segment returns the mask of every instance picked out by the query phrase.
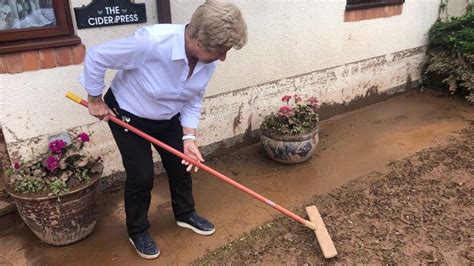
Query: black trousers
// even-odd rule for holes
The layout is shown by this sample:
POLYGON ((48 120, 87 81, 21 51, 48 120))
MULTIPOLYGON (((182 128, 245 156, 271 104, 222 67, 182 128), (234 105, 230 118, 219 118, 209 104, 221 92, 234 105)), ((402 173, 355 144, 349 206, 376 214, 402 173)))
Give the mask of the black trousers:
MULTIPOLYGON (((150 227, 150 223, 148 220, 148 214, 151 198, 151 192, 153 187, 154 175, 151 145, 148 141, 137 135, 128 131, 112 122, 109 122, 109 126, 122 156, 122 160, 126 173, 126 178, 124 196, 127 230, 129 235, 134 235, 142 233, 150 227)), ((171 195, 172 207, 175 218, 178 219, 186 215, 194 210, 194 201, 192 193, 192 181, 190 173, 186 171, 186 166, 181 164, 181 159, 174 155, 155 145, 153 145, 160 155, 164 167, 168 176, 171 195)), ((110 88, 104 98, 107 105, 116 113, 118 117, 124 120, 128 118, 131 125, 139 129, 176 149, 183 152, 182 127, 180 123, 179 114, 168 120, 151 120, 138 117, 120 108, 110 88)))

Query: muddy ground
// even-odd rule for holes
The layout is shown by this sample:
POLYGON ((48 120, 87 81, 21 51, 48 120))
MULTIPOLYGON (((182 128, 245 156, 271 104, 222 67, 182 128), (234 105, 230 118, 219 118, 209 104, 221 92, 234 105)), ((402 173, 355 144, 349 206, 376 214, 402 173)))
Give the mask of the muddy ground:
POLYGON ((349 264, 355 263, 370 264, 427 264, 474 265, 474 243, 473 239, 474 209, 473 205, 474 187, 474 123, 472 125, 458 136, 451 138, 447 145, 424 150, 402 160, 392 162, 386 172, 374 172, 362 178, 354 180, 340 188, 324 196, 317 196, 297 209, 297 214, 304 215, 303 206, 316 205, 319 209, 339 254, 335 259, 325 260, 320 250, 314 233, 287 218, 281 218, 265 224, 234 241, 212 252, 193 264, 232 264, 236 265, 263 264, 349 264))
MULTIPOLYGON (((385 262, 411 263, 435 261, 451 265, 472 264, 472 234, 466 225, 472 224, 472 130, 474 118, 474 106, 448 98, 410 92, 367 107, 322 121, 318 151, 311 160, 299 165, 282 165, 267 159, 258 143, 213 159, 208 158, 206 164, 246 186, 289 209, 304 215, 302 207, 314 202, 320 210, 339 251, 339 257, 328 262, 344 264, 371 262, 378 264, 385 262)), ((208 238, 176 226, 172 213, 167 177, 160 175, 155 181, 149 215, 151 226, 149 231, 161 249, 160 258, 152 261, 144 260, 137 255, 128 241, 125 226, 122 183, 114 181, 112 189, 102 192, 97 225, 92 235, 79 243, 63 247, 53 247, 43 243, 24 225, 0 234, 0 265, 187 265, 191 263, 228 264, 319 264, 324 262, 312 232, 291 220, 280 218, 279 213, 236 189, 225 184, 203 171, 192 176, 197 211, 216 225, 216 233, 208 238)), ((108 183, 112 180, 105 178, 103 182, 108 183)))

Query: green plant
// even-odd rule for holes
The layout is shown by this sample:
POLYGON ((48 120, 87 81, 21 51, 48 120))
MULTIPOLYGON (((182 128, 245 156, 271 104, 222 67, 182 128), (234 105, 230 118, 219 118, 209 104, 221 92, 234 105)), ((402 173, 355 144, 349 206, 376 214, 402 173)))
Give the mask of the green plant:
POLYGON ((319 118, 317 110, 320 106, 319 100, 315 97, 310 97, 304 102, 301 97, 297 95, 292 96, 288 95, 284 95, 281 100, 286 103, 279 108, 278 112, 267 115, 262 123, 261 128, 262 131, 270 135, 294 135, 310 133, 316 128, 319 118), (293 104, 289 103, 293 97, 293 104))
POLYGON ((78 180, 87 182, 90 181, 89 169, 85 168, 81 169, 79 169, 79 170, 75 172, 75 176, 78 180))
POLYGON ((86 153, 84 149, 85 143, 89 141, 89 136, 85 133, 81 133, 68 144, 64 141, 59 139, 49 142, 48 150, 33 160, 25 163, 15 162, 12 168, 7 171, 9 178, 9 184, 15 191, 23 194, 34 193, 59 196, 70 190, 70 188, 90 181, 92 174, 102 172, 103 168, 100 157, 96 158, 86 153))
POLYGON ((68 192, 69 190, 67 185, 65 181, 57 179, 49 184, 49 187, 52 193, 52 194, 60 196, 68 192))
POLYGON ((17 181, 15 188, 15 191, 23 194, 26 193, 32 193, 37 192, 43 189, 44 185, 40 178, 33 177, 26 177, 17 181))
POLYGON ((438 19, 429 32, 429 43, 427 53, 427 61, 424 68, 424 85, 431 87, 439 87, 447 89, 452 93, 459 92, 466 95, 471 94, 467 99, 473 99, 474 77, 473 67, 474 59, 474 10, 472 5, 468 5, 466 15, 445 21, 438 19))

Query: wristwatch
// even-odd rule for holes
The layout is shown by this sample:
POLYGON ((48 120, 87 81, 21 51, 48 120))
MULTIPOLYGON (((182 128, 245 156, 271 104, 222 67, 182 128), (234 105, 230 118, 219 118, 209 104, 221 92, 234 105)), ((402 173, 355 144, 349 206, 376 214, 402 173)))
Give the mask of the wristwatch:
POLYGON ((185 140, 196 140, 196 136, 191 134, 187 135, 184 135, 182 138, 183 142, 185 140))

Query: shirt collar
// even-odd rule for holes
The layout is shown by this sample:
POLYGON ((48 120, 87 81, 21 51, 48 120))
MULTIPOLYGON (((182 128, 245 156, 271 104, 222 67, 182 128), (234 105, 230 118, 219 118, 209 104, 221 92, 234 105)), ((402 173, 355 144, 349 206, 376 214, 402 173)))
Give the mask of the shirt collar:
MULTIPOLYGON (((178 29, 176 34, 174 35, 174 39, 172 51, 172 60, 185 60, 186 63, 188 63, 188 59, 186 55, 185 48, 185 29, 186 25, 181 25, 178 29)), ((203 68, 207 65, 202 62, 199 59, 195 68, 193 75, 203 69, 203 68)), ((217 65, 217 59, 215 62, 211 63, 215 66, 217 65)))
POLYGON ((184 60, 188 62, 185 50, 185 26, 187 25, 181 25, 178 29, 176 34, 174 35, 174 39, 172 51, 172 60, 184 60))

